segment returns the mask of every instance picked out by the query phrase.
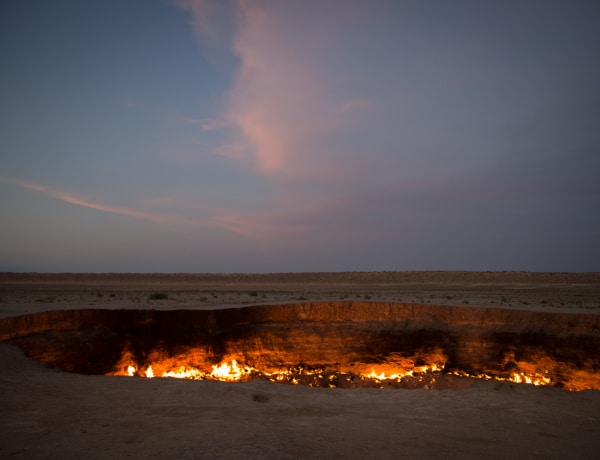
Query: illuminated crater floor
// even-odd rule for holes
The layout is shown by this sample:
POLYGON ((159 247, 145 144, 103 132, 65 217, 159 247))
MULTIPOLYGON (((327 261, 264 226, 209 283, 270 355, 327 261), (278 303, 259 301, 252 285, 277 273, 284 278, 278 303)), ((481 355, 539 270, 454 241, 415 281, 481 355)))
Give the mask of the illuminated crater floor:
POLYGON ((96 309, 53 311, 0 319, 0 339, 18 346, 30 357, 64 371, 87 374, 185 378, 242 381, 261 379, 284 383, 337 388, 384 387, 441 389, 460 386, 457 382, 475 378, 493 379, 552 386, 569 390, 600 389, 600 315, 552 313, 486 308, 393 303, 334 301, 211 310, 114 310, 96 309))

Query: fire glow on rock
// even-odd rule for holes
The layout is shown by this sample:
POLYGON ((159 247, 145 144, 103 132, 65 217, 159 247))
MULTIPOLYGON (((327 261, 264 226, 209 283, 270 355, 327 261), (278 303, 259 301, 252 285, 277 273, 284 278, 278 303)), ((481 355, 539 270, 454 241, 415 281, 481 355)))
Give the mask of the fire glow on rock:
POLYGON ((0 319, 0 339, 18 346, 30 357, 58 369, 84 374, 121 375, 231 381, 263 380, 322 387, 351 388, 374 387, 446 389, 471 386, 478 379, 545 385, 573 391, 600 389, 600 315, 553 313, 486 308, 375 302, 334 301, 210 310, 106 310, 102 309, 53 311, 0 319))

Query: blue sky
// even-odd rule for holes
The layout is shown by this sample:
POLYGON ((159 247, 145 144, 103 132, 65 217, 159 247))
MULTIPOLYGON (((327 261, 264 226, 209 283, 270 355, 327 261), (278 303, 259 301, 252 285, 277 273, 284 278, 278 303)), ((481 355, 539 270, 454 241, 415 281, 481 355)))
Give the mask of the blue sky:
POLYGON ((224 1, 208 0, 46 1, 5 0, 0 6, 0 270, 66 272, 254 272, 388 270, 475 270, 600 271, 600 7, 597 1, 441 1, 332 0, 292 2, 270 0, 224 1))

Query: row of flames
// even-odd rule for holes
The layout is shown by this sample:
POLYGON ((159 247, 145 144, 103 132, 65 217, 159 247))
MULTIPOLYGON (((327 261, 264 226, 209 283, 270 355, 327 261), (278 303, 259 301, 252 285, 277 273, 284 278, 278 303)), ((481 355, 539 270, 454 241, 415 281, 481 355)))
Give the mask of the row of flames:
MULTIPOLYGON (((198 380, 216 380, 228 382, 250 381, 253 377, 263 377, 275 382, 286 381, 293 384, 298 384, 297 375, 314 375, 323 379, 323 370, 312 370, 299 367, 270 373, 266 372, 244 365, 239 365, 235 359, 231 361, 212 366, 212 371, 208 372, 193 368, 180 367, 176 370, 165 371, 161 377, 198 380)), ((537 386, 545 386, 554 384, 549 376, 540 374, 529 374, 513 372, 509 377, 492 376, 487 374, 471 374, 459 371, 454 371, 449 374, 463 377, 531 384, 537 386)), ((405 378, 428 373, 443 372, 445 368, 434 365, 428 366, 418 366, 410 370, 390 373, 376 372, 373 368, 370 373, 362 373, 358 376, 362 379, 372 380, 376 382, 391 381, 401 382, 405 378)), ((129 365, 126 371, 126 375, 153 378, 155 374, 151 365, 144 371, 140 371, 133 365, 129 365)), ((335 379, 335 375, 329 374, 329 380, 335 379)), ((336 387, 332 382, 329 387, 336 387)), ((341 371, 338 375, 345 375, 341 371)))
MULTIPOLYGON (((231 364, 226 362, 219 365, 213 365, 210 373, 205 372, 197 369, 189 368, 182 366, 177 371, 167 371, 162 374, 162 377, 199 380, 211 379, 212 380, 230 381, 232 382, 245 380, 258 370, 246 366, 238 367, 237 360, 232 360, 231 364)), ((155 377, 151 364, 141 375, 150 378, 155 377)), ((127 369, 127 375, 134 376, 138 373, 135 366, 129 365, 127 369)))
MULTIPOLYGON (((471 374, 464 372, 454 371, 450 374, 462 377, 482 379, 486 380, 509 381, 515 383, 522 383, 531 384, 535 386, 543 386, 552 385, 552 381, 550 377, 540 374, 528 375, 524 373, 520 373, 514 372, 508 377, 493 376, 484 373, 476 374, 471 374)), ((368 374, 362 374, 362 376, 373 379, 377 381, 392 380, 400 381, 404 378, 413 376, 415 373, 442 372, 444 368, 439 368, 435 365, 431 366, 422 366, 406 372, 387 375, 383 372, 377 373, 373 370, 368 374)))

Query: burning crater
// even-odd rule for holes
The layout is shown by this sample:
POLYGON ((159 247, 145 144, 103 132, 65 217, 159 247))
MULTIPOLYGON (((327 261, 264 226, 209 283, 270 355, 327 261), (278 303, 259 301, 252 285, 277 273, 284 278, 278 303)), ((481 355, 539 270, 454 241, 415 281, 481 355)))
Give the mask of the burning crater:
POLYGON ((210 310, 117 310, 95 309, 44 312, 0 320, 0 340, 17 345, 30 357, 62 370, 86 374, 170 377, 243 381, 260 378, 285 383, 327 387, 355 388, 359 387, 446 388, 462 378, 484 378, 553 386, 570 390, 600 389, 600 315, 550 313, 486 308, 389 303, 339 301, 210 310))

